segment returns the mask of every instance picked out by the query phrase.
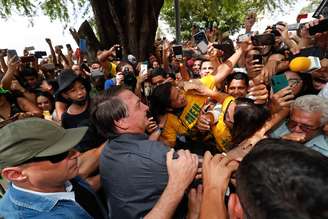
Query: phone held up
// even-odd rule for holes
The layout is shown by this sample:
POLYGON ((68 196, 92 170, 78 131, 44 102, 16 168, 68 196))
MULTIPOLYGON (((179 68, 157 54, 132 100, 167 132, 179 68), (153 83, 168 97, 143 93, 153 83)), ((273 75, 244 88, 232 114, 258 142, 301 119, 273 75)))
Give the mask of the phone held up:
POLYGON ((121 60, 123 56, 122 51, 122 47, 120 46, 116 46, 115 48, 116 58, 117 60, 121 60))
POLYGON ((196 33, 193 37, 198 48, 202 54, 206 54, 207 53, 208 45, 208 40, 204 31, 199 31, 201 32, 196 33))
POLYGON ((182 45, 176 45, 172 47, 173 51, 174 54, 176 59, 181 60, 183 59, 183 52, 182 45))
POLYGON ((256 35, 251 37, 252 43, 255 46, 261 46, 270 45, 274 45, 275 41, 275 35, 271 33, 266 34, 256 35))
POLYGON ((274 75, 271 80, 272 88, 273 92, 276 93, 282 89, 288 86, 288 81, 285 74, 283 73, 284 74, 274 75))

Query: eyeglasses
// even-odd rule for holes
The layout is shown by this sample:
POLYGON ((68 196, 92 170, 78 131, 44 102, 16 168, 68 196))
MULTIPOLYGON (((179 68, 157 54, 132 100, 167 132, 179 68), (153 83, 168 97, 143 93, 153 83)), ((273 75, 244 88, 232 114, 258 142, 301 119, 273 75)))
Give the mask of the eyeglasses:
POLYGON ((34 157, 28 160, 23 162, 22 164, 30 163, 34 162, 49 161, 54 164, 57 163, 58 163, 62 161, 68 157, 71 152, 72 151, 67 151, 56 155, 41 157, 34 157))
POLYGON ((319 126, 320 127, 315 127, 308 125, 300 123, 297 122, 292 120, 288 120, 287 125, 289 129, 293 129, 298 126, 302 131, 306 132, 315 131, 319 129, 321 127, 319 126))
POLYGON ((289 86, 294 86, 301 82, 301 80, 297 79, 288 79, 288 82, 289 86))

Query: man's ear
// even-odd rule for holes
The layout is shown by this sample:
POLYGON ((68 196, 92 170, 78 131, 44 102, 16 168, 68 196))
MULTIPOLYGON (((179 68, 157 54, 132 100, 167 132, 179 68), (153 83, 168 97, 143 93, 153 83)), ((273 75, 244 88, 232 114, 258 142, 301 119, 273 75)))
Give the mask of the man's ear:
POLYGON ((224 90, 226 94, 228 91, 228 85, 224 85, 224 90))
POLYGON ((117 121, 114 121, 114 125, 119 129, 123 130, 127 130, 129 126, 129 125, 125 118, 122 118, 117 121))
POLYGON ((2 176, 3 176, 9 180, 9 181, 13 181, 18 182, 25 181, 27 179, 27 175, 26 177, 22 172, 22 169, 19 167, 7 167, 2 170, 2 176))
POLYGON ((244 217, 244 212, 241 205, 238 195, 235 193, 231 193, 233 194, 230 194, 228 202, 228 210, 229 218, 232 219, 243 219, 244 217))

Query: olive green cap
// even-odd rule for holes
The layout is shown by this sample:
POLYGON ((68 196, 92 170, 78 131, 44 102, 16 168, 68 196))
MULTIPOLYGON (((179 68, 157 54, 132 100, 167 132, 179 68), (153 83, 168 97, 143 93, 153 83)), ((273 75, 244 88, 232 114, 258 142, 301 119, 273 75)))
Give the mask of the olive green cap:
POLYGON ((27 119, 19 120, 9 124, 0 129, 0 169, 11 166, 16 166, 34 157, 45 157, 59 154, 69 150, 80 142, 87 130, 87 127, 68 129, 64 129, 55 122, 37 118, 29 118, 27 119))

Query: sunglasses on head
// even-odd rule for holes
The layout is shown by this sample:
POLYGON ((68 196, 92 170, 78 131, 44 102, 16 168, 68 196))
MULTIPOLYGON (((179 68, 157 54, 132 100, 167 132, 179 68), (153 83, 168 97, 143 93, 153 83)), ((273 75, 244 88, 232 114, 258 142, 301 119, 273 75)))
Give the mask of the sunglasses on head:
POLYGON ((70 151, 67 151, 56 155, 41 157, 35 157, 28 160, 22 163, 23 164, 35 162, 48 161, 49 161, 54 164, 57 163, 61 162, 62 161, 67 158, 70 153, 70 151))

